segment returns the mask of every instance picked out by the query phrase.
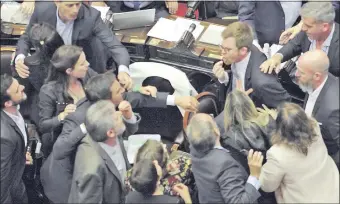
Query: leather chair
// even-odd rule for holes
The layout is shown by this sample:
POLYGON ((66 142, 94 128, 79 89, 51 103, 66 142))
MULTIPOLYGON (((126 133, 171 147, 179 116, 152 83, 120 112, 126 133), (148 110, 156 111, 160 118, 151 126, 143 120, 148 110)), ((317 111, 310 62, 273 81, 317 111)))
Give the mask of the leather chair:
MULTIPOLYGON (((162 108, 137 108, 133 110, 138 113, 139 113, 142 119, 139 125, 139 128, 136 134, 160 134, 164 143, 170 143, 174 142, 176 138, 182 129, 182 117, 181 113, 178 108, 179 107, 173 106, 168 106, 166 109, 162 108)), ((169 94, 173 94, 175 90, 171 85, 169 81, 161 77, 153 76, 148 77, 143 81, 142 86, 155 86, 159 92, 168 92, 169 94)))
POLYGON ((11 62, 13 53, 15 52, 15 47, 11 46, 1 46, 1 64, 0 71, 1 75, 6 73, 7 74, 12 75, 11 62))

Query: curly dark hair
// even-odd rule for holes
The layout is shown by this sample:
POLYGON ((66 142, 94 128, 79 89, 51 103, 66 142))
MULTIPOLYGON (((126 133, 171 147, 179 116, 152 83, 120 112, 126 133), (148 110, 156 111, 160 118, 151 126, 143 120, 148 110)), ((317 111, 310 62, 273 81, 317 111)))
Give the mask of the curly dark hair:
POLYGON ((316 121, 311 118, 309 118, 301 107, 295 104, 291 103, 284 103, 278 106, 278 114, 276 120, 276 129, 274 134, 272 138, 272 144, 284 144, 291 148, 292 148, 306 155, 308 154, 308 148, 315 140, 318 135, 317 128, 316 130, 317 125, 316 121))

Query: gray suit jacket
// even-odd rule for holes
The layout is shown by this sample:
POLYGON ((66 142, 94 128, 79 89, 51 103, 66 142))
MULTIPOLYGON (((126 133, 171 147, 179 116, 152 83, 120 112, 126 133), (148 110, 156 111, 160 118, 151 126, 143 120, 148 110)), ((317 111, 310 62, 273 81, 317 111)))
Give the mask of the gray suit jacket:
POLYGON ((256 203, 260 195, 254 186, 246 182, 248 177, 246 172, 242 166, 238 162, 233 159, 228 150, 224 149, 214 149, 204 154, 199 153, 192 148, 191 147, 190 152, 192 156, 192 169, 198 190, 199 198, 199 203, 256 203))
POLYGON ((274 44, 272 43, 278 44, 281 33, 285 30, 285 15, 281 5, 279 1, 240 1, 239 4, 238 16, 240 21, 244 21, 248 23, 252 28, 255 36, 258 40, 260 45, 263 45, 265 43, 274 44))
MULTIPOLYGON (((85 98, 77 102, 77 111, 67 116, 64 121, 63 128, 62 132, 56 141, 53 147, 53 151, 44 163, 41 169, 41 180, 46 196, 55 203, 66 203, 70 192, 71 186, 72 175, 74 166, 75 154, 80 141, 86 136, 80 131, 79 125, 85 121, 86 111, 90 107, 91 103, 85 98), (50 175, 54 175, 53 177, 50 175)), ((125 122, 126 127, 126 131, 123 133, 122 137, 126 138, 131 135, 135 133, 138 129, 140 118, 137 114, 137 124, 130 124, 125 122)))
MULTIPOLYGON (((309 51, 310 46, 311 42, 305 32, 300 32, 295 38, 291 40, 278 51, 279 54, 280 52, 283 56, 283 60, 282 62, 289 60, 294 57, 299 55, 302 53, 309 51)), ((335 22, 335 28, 334 32, 328 52, 328 55, 330 62, 329 72, 335 76, 338 77, 340 76, 339 45, 339 24, 335 22)))
MULTIPOLYGON (((126 48, 123 46, 108 28, 101 19, 100 12, 93 8, 84 4, 82 4, 78 14, 77 18, 74 22, 72 37, 72 44, 84 47, 84 50, 87 57, 91 56, 95 54, 101 55, 105 53, 92 53, 92 49, 88 47, 95 38, 99 39, 102 43, 109 51, 115 62, 119 65, 124 65, 128 66, 130 63, 130 58, 126 48)), ((33 24, 45 22, 48 23, 54 27, 56 27, 57 20, 56 11, 57 13, 57 8, 54 2, 37 2, 29 23, 24 34, 20 38, 18 42, 17 47, 16 54, 24 54, 26 57, 31 47, 27 33, 29 31, 33 24)), ((98 72, 97 68, 92 67, 98 72)))
POLYGON ((22 134, 19 128, 16 124, 6 113, 1 110, 1 136, 1 172, 0 176, 1 180, 1 203, 23 203, 24 201, 22 196, 26 196, 24 184, 22 178, 25 167, 26 156, 26 149, 24 139, 22 134))
MULTIPOLYGON (((124 185, 118 170, 108 154, 101 148, 97 142, 93 141, 88 134, 81 142, 78 147, 76 156, 71 189, 69 198, 68 199, 68 203, 124 203, 125 198, 124 185)), ((124 146, 122 137, 119 137, 120 145, 122 149, 124 158, 127 165, 126 168, 129 169, 130 167, 124 146)))
MULTIPOLYGON (((249 95, 253 101, 256 107, 262 107, 262 104, 264 104, 271 108, 275 108, 282 102, 291 100, 291 96, 288 93, 282 86, 277 77, 274 73, 272 74, 264 74, 259 68, 262 63, 267 59, 266 56, 253 45, 250 49, 251 53, 245 76, 244 86, 246 91, 247 90, 253 87, 254 91, 249 95)), ((226 87, 227 91, 226 92, 227 94, 232 91, 232 73, 229 78, 229 82, 226 87)))
MULTIPOLYGON (((329 155, 334 155, 339 151, 340 147, 340 143, 339 130, 340 126, 339 94, 339 82, 338 78, 334 77, 333 75, 329 74, 328 78, 315 103, 313 110, 312 115, 318 122, 322 124, 320 127, 323 138, 328 151, 329 155)), ((310 95, 306 94, 304 109, 305 107, 309 96, 310 95)), ((336 164, 339 165, 339 159, 336 164)))

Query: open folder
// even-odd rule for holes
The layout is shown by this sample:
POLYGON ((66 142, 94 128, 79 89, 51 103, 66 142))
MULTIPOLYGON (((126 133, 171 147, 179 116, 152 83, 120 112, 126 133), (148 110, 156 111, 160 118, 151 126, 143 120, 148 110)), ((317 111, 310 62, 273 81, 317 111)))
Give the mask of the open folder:
POLYGON ((204 26, 200 25, 200 22, 198 21, 187 19, 181 18, 179 17, 175 20, 171 20, 164 18, 160 18, 158 21, 148 33, 148 36, 168 41, 177 42, 178 42, 185 31, 189 29, 190 26, 193 22, 196 26, 196 28, 193 32, 193 36, 195 37, 196 41, 204 29, 204 26))

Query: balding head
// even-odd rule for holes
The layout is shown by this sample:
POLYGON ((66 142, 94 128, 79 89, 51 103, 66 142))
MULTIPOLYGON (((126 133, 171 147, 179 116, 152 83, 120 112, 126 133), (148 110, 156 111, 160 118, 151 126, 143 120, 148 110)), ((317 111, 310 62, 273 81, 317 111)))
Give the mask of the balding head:
POLYGON ((297 66, 296 78, 300 88, 305 92, 311 92, 317 88, 320 84, 322 84, 328 74, 329 64, 330 63, 328 57, 326 53, 320 50, 312 50, 314 51, 309 51, 305 53, 299 58, 297 66))
POLYGON ((214 148, 215 144, 216 144, 216 140, 219 140, 220 134, 219 130, 215 122, 211 116, 207 114, 199 113, 192 117, 189 124, 187 128, 187 133, 189 140, 191 146, 198 152, 204 153, 214 148))
POLYGON ((326 73, 328 72, 329 64, 330 63, 327 55, 324 51, 320 50, 312 50, 314 51, 309 51, 305 53, 299 58, 298 63, 299 67, 307 67, 305 68, 312 70, 310 71, 317 72, 326 73))

